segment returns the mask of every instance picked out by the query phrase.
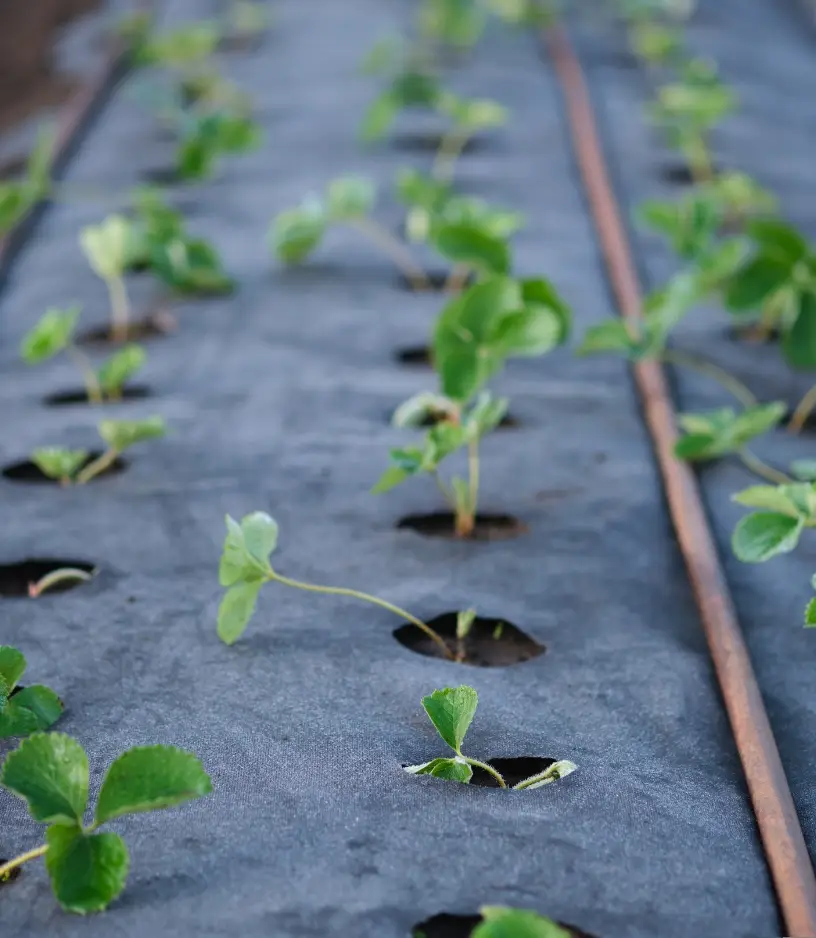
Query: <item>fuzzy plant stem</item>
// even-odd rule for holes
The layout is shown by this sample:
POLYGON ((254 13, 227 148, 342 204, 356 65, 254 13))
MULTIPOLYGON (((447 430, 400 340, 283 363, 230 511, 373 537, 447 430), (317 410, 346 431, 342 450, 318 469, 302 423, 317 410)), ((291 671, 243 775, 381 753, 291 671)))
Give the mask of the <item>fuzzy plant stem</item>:
POLYGON ((445 292, 458 293, 462 291, 466 285, 471 272, 469 265, 460 263, 454 266, 444 285, 445 292))
POLYGON ((8 875, 28 861, 32 860, 44 855, 48 849, 47 844, 26 852, 13 859, 8 861, 0 866, 0 882, 2 882, 8 875))
POLYGON ((28 587, 28 593, 30 598, 36 598, 54 587, 67 582, 88 582, 91 578, 91 574, 86 571, 75 568, 61 568, 51 572, 43 577, 35 583, 30 583, 28 587))
POLYGON ((432 177, 441 183, 450 183, 454 179, 455 165, 474 132, 471 127, 455 127, 443 136, 440 146, 435 157, 431 172, 432 177))
POLYGON ((471 516, 475 521, 477 509, 480 484, 480 473, 479 442, 477 437, 469 441, 468 450, 469 482, 469 504, 471 516))
POLYGON ((684 155, 695 183, 699 184, 712 182, 715 176, 712 159, 702 134, 694 137, 687 141, 683 148, 684 155))
POLYGON ((350 597, 379 606, 404 619, 420 629, 443 650, 446 658, 453 659, 454 656, 446 643, 438 633, 421 620, 399 607, 372 595, 359 591, 347 588, 322 586, 306 583, 283 576, 270 569, 267 573, 267 580, 274 581, 299 589, 312 592, 350 597))
POLYGON ((86 484, 109 468, 120 455, 120 451, 114 448, 110 448, 97 458, 83 468, 77 475, 75 481, 76 485, 82 485, 86 484))
POLYGON ((492 776, 498 783, 500 788, 507 788, 507 784, 501 774, 488 764, 469 757, 461 756, 465 761, 472 766, 480 768, 492 776))
POLYGON ((124 281, 121 276, 107 281, 110 299, 112 323, 111 335, 114 342, 121 343, 127 341, 129 330, 130 308, 124 281))
POLYGON ((94 404, 101 404, 103 401, 103 394, 101 386, 89 358, 78 348, 74 344, 69 344, 65 350, 80 370, 82 374, 89 403, 94 404))
POLYGON ((736 398, 745 407, 755 406, 758 402, 756 397, 750 389, 742 382, 723 368, 691 353, 675 349, 665 349, 662 355, 663 362, 687 368, 707 377, 719 384, 736 398))
POLYGON ((790 419, 787 429, 794 434, 799 434, 816 406, 816 385, 813 385, 803 397, 795 409, 793 414, 790 419))
POLYGON ((378 223, 367 217, 359 217, 350 222, 351 226, 361 232, 386 253, 405 276, 415 291, 423 291, 430 288, 430 284, 426 275, 416 263, 410 253, 400 241, 378 223))
POLYGON ((742 449, 736 454, 745 466, 753 473, 774 485, 784 485, 791 484, 793 480, 780 471, 773 468, 747 449, 742 449))

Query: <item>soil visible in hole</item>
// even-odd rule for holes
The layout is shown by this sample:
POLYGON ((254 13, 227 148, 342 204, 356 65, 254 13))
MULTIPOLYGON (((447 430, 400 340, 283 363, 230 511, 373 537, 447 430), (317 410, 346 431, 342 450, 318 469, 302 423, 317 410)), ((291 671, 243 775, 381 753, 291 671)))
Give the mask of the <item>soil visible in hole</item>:
MULTIPOLYGON (((26 460, 11 464, 3 468, 2 473, 3 477, 11 481, 30 484, 43 484, 60 485, 59 481, 48 476, 32 461, 26 460)), ((127 466, 127 462, 120 457, 95 478, 100 478, 107 475, 113 475, 123 472, 127 466)), ((102 451, 91 451, 82 468, 88 465, 102 455, 102 451)))
POLYGON ((742 325, 729 325, 726 329, 726 334, 730 339, 752 345, 762 345, 776 343, 781 339, 780 330, 776 327, 767 328, 758 323, 749 323, 742 325))
MULTIPOLYGON (((444 639, 454 654, 464 653, 464 657, 458 658, 460 663, 479 667, 504 667, 524 662, 542 655, 546 649, 512 623, 497 618, 477 617, 472 624, 469 634, 459 643, 456 638, 457 612, 448 612, 429 620, 427 624, 444 639)), ((445 659, 439 646, 414 624, 406 624, 393 631, 394 638, 407 649, 422 655, 445 659)))
MULTIPOLYGON (((510 429, 520 427, 520 421, 508 412, 501 420, 497 429, 510 429)), ((431 428, 444 420, 444 414, 438 415, 428 415, 420 422, 414 425, 423 428, 431 428)), ((389 415, 388 422, 392 423, 392 415, 389 415)))
POLYGON ((397 350, 394 354, 394 358, 398 363, 413 366, 431 366, 431 349, 427 346, 409 346, 397 350))
MULTIPOLYGON (((511 539, 528 532, 528 527, 511 515, 481 513, 477 515, 475 528, 470 536, 461 540, 490 541, 511 539)), ((409 529, 428 537, 458 539, 455 533, 455 520, 452 512, 432 512, 434 513, 409 515, 401 519, 397 524, 397 529, 409 529)))
MULTIPOLYGON (((77 388, 68 391, 58 392, 48 395, 43 399, 43 403, 48 406, 89 405, 86 388, 77 388)), ((151 391, 148 386, 135 384, 123 388, 120 397, 115 399, 106 398, 104 404, 109 405, 132 400, 140 400, 151 396, 151 391)))
MULTIPOLYGON (((429 292, 444 292, 451 274, 451 270, 437 269, 424 271, 429 285, 424 289, 429 292)), ((417 292, 411 280, 403 273, 397 274, 397 285, 402 289, 412 292, 417 292)), ((475 281, 475 275, 471 272, 468 276, 465 286, 471 286, 475 281)))
MULTIPOLYGON (((549 758, 537 757, 511 757, 484 760, 502 776, 509 788, 520 782, 544 771, 554 764, 557 760, 549 758)), ((484 787, 499 788, 498 782, 494 777, 484 770, 473 766, 473 775, 470 784, 484 787)))
MULTIPOLYGON (((96 572, 95 565, 86 562, 70 559, 34 558, 12 564, 0 565, 0 598, 21 597, 29 598, 29 585, 37 583, 48 574, 64 568, 78 569, 92 575, 96 572)), ((65 592, 82 585, 84 581, 76 580, 66 580, 44 593, 43 597, 60 592, 65 592)))
MULTIPOLYGON (((175 331, 178 326, 177 319, 166 311, 159 311, 129 322, 127 341, 142 341, 153 338, 163 337, 175 331)), ((101 345, 116 344, 113 337, 111 323, 106 324, 86 331, 78 337, 78 343, 85 345, 101 345)))
MULTIPOLYGON (((482 921, 481 915, 460 915, 445 913, 440 913, 416 925, 412 930, 412 938, 469 938, 474 930, 482 921)), ((594 938, 591 935, 566 923, 561 922, 557 923, 568 932, 572 938, 594 938)))
MULTIPOLYGON (((659 171, 660 178, 664 181, 673 185, 682 186, 689 186, 694 185, 696 181, 689 166, 682 162, 678 162, 665 165, 659 171)), ((717 176, 721 171, 719 167, 713 167, 713 171, 717 176)))
MULTIPOLYGON (((395 149, 410 153, 436 153, 439 149, 445 134, 440 131, 399 132, 391 137, 391 146, 395 149)), ((477 136, 469 138, 461 153, 465 155, 484 150, 487 144, 487 138, 477 136)))
MULTIPOLYGON (((18 878, 22 871, 22 867, 17 867, 0 878, 0 888, 12 882, 18 878)), ((6 858, 0 857, 0 866, 1 866, 8 862, 10 858, 6 858)))
MULTIPOLYGON (((798 433, 808 435, 816 433, 816 408, 808 416, 798 433)), ((779 426, 783 429, 787 429, 796 409, 790 407, 786 412, 779 426)), ((791 434, 795 434, 797 431, 791 430, 791 434)))

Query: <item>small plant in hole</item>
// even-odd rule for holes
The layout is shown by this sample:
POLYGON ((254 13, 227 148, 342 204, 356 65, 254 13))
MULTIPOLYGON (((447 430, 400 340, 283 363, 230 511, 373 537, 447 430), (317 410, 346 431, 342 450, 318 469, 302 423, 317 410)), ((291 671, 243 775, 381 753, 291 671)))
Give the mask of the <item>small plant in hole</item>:
POLYGON ((37 733, 25 740, 6 759, 0 773, 0 785, 26 802, 33 820, 47 824, 44 844, 0 865, 0 880, 25 863, 43 856, 56 900, 65 911, 83 915, 104 910, 124 890, 130 863, 128 848, 120 835, 112 832, 98 833, 100 827, 122 816, 174 807, 212 792, 211 780, 195 755, 171 746, 136 747, 125 752, 112 763, 102 783, 91 824, 85 821, 89 797, 89 762, 83 747, 72 737, 56 733, 37 733))
POLYGON ((28 213, 31 208, 48 195, 51 189, 51 180, 50 176, 53 157, 55 138, 54 132, 49 128, 40 131, 35 145, 28 158, 23 179, 0 183, 0 236, 5 235, 28 213))
POLYGON ((469 538, 475 529, 480 481, 480 439, 497 427, 507 410, 507 400, 494 398, 484 387, 510 357, 542 355, 565 341, 569 333, 571 312, 550 283, 542 279, 516 281, 506 277, 490 277, 451 301, 440 314, 434 333, 432 359, 440 380, 440 393, 423 392, 403 404, 393 416, 396 426, 417 426, 430 417, 436 421, 427 432, 421 445, 391 450, 391 463, 373 489, 374 494, 389 491, 414 475, 430 473, 454 514, 456 536, 469 538), (468 479, 454 476, 450 483, 445 482, 438 471, 442 461, 461 449, 467 449, 468 479))
POLYGON ((24 361, 29 364, 38 364, 55 356, 64 351, 77 365, 82 375, 88 402, 94 404, 121 400, 125 384, 144 364, 146 354, 141 346, 134 344, 127 345, 115 353, 98 369, 94 367, 90 359, 74 342, 73 335, 81 311, 77 305, 64 310, 50 308, 22 341, 21 354, 24 361))
POLYGON ((119 344, 128 340, 131 312, 124 277, 128 262, 128 253, 131 243, 131 227, 127 219, 119 215, 111 215, 98 225, 84 227, 80 233, 80 245, 94 273, 104 281, 109 292, 111 322, 111 339, 119 344))
POLYGON ((379 606, 418 627, 441 648, 447 658, 455 658, 445 641, 428 625, 410 613, 375 596, 353 589, 315 585, 285 577, 272 568, 268 559, 277 546, 278 526, 274 519, 261 511, 244 516, 240 523, 228 515, 226 519, 227 532, 219 569, 219 583, 228 589, 219 607, 217 630, 222 641, 229 645, 233 644, 241 637, 253 615, 259 591, 266 583, 274 582, 306 591, 352 598, 379 606))
POLYGON ((26 659, 20 651, 13 647, 0 645, 0 739, 29 736, 33 733, 48 729, 58 720, 64 709, 63 703, 54 691, 42 685, 18 686, 26 668, 26 659))
POLYGON ((489 99, 466 99, 445 91, 440 94, 436 106, 437 110, 449 120, 451 125, 442 138, 431 172, 433 178, 446 183, 452 182, 454 176, 456 163, 470 140, 481 131, 498 127, 506 123, 508 112, 503 106, 489 99))
POLYGON ((534 911, 500 906, 483 906, 479 910, 483 920, 472 932, 471 938, 571 938, 572 932, 550 919, 534 911))
POLYGON ((86 450, 71 450, 59 448, 41 448, 32 453, 31 460, 43 474, 65 486, 86 484, 112 467, 125 451, 137 443, 162 437, 167 433, 164 421, 159 415, 139 420, 102 420, 97 428, 106 448, 98 457, 89 460, 91 454, 86 450))
POLYGON ((651 66, 662 66, 679 63, 683 54, 683 33, 675 26, 660 23, 647 18, 637 18, 630 26, 628 32, 629 45, 636 57, 651 66))
POLYGON ((185 181, 201 180, 209 178, 213 175, 220 158, 224 156, 252 152, 260 146, 262 139, 261 127, 250 116, 223 108, 197 113, 184 114, 180 119, 178 128, 180 139, 175 159, 175 168, 178 178, 185 181))
POLYGON ((744 506, 757 509, 740 520, 735 529, 732 540, 733 550, 739 560, 748 563, 760 563, 779 555, 791 552, 798 545, 801 535, 806 528, 816 527, 816 484, 812 482, 797 482, 789 481, 785 484, 753 486, 734 495, 733 500, 744 506))
MULTIPOLYGON (((458 687, 437 690, 422 699, 422 704, 429 718, 443 740, 456 754, 452 757, 439 757, 420 765, 406 766, 405 771, 417 775, 427 775, 468 784, 473 776, 473 767, 479 768, 491 775, 501 788, 508 788, 507 784, 499 772, 488 763, 463 755, 462 747, 466 733, 474 717, 478 703, 478 693, 470 686, 462 685, 458 687)), ((512 789, 519 790, 539 788, 559 780, 576 770, 577 766, 565 759, 551 764, 545 771, 517 783, 512 789)))

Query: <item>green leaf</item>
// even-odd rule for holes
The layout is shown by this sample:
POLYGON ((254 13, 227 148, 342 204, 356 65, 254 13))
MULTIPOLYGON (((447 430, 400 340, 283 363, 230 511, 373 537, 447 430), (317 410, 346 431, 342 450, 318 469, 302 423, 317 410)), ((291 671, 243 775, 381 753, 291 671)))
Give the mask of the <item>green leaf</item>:
POLYGON ((219 581, 222 586, 231 586, 240 581, 256 581, 264 578, 269 568, 268 556, 274 548, 277 535, 277 526, 273 519, 260 511, 244 518, 240 524, 230 516, 226 515, 227 534, 224 544, 219 570, 219 581), (252 541, 253 550, 251 551, 247 541, 247 531, 252 541), (264 545, 271 545, 264 555, 264 545))
POLYGON ((126 267, 131 225, 124 217, 117 215, 110 215, 100 225, 84 227, 80 233, 80 245, 94 272, 102 279, 108 281, 120 278, 124 272, 126 267))
POLYGON ((796 460, 791 465, 791 472, 794 477, 802 481, 809 482, 816 481, 816 460, 804 459, 806 460, 796 460))
POLYGON ((786 413, 786 405, 780 401, 746 408, 740 413, 729 407, 696 414, 680 414, 679 423, 688 434, 679 440, 675 448, 675 454, 680 458, 691 460, 707 460, 741 450, 747 443, 778 425, 786 413))
POLYGON ((15 688, 26 669, 26 660, 23 654, 17 649, 11 646, 6 646, 0 645, 0 677, 4 682, 8 693, 15 688))
POLYGON ((129 857, 126 845, 120 836, 114 833, 87 834, 77 827, 54 826, 48 828, 46 835, 48 850, 45 856, 45 864, 57 899, 64 910, 82 915, 104 910, 124 889, 129 867, 129 857))
POLYGON ((334 221, 344 221, 365 216, 370 213, 374 205, 376 197, 376 189, 373 183, 366 178, 354 176, 348 176, 333 180, 328 186, 326 202, 329 216, 334 221))
POLYGON ((627 326, 621 319, 611 319, 604 322, 591 326, 587 329, 577 350, 578 355, 586 355, 607 352, 619 352, 629 357, 634 357, 639 347, 639 343, 630 336, 627 326))
POLYGON ((804 370, 816 370, 816 294, 808 289, 798 294, 798 314, 792 326, 783 335, 783 351, 787 360, 793 368, 804 370))
POLYGON ((532 911, 496 906, 485 906, 479 909, 484 921, 476 927, 472 933, 471 938, 570 938, 570 932, 561 927, 555 922, 532 911))
POLYGON ((510 251, 505 241, 492 235, 475 225, 442 223, 431 230, 431 239, 436 250, 451 262, 468 266, 484 274, 507 274, 510 267, 510 251))
POLYGON ((733 273, 725 288, 724 301, 727 308, 735 312, 749 311, 761 307, 769 297, 789 282, 792 271, 788 264, 771 257, 761 254, 733 273))
POLYGON ((455 758, 437 758, 424 764, 405 767, 405 771, 417 775, 426 775, 467 784, 471 780, 473 772, 471 766, 465 762, 455 758))
POLYGON ((524 306, 535 309, 544 308, 559 321, 560 327, 558 343, 566 342, 570 334, 572 325, 572 313, 570 308, 560 295, 552 283, 544 278, 531 278, 520 281, 522 301, 524 306))
POLYGON ((461 745, 474 716, 478 703, 478 696, 475 690, 468 686, 462 685, 455 688, 448 688, 437 690, 422 699, 423 706, 431 721, 443 739, 457 754, 461 755, 461 745))
POLYGON ((49 688, 41 685, 32 685, 21 689, 9 698, 6 707, 0 714, 0 738, 27 736, 50 728, 61 716, 64 706, 57 694, 49 688))
POLYGON ((484 390, 479 395, 464 421, 465 435, 469 440, 478 439, 497 428, 507 413, 509 403, 506 398, 494 398, 490 392, 484 390))
POLYGON ((274 221, 270 234, 271 246, 278 257, 284 264, 296 264, 304 260, 319 244, 325 232, 328 219, 322 203, 315 199, 308 199, 297 209, 280 213, 274 221))
POLYGON ((62 351, 69 345, 82 308, 76 305, 63 310, 56 308, 49 308, 34 328, 27 333, 21 344, 21 356, 29 364, 36 364, 48 359, 62 351))
POLYGON ((136 747, 119 756, 109 768, 102 785, 96 807, 95 822, 98 826, 123 815, 169 808, 206 795, 212 792, 211 781, 200 761, 195 755, 172 746, 136 747))
MULTIPOLYGON (((797 506, 798 498, 794 501, 791 497, 791 490, 795 487, 786 485, 779 486, 760 485, 750 487, 732 496, 732 500, 747 507, 762 509, 794 518, 799 518, 802 513, 797 506)), ((804 487, 810 489, 809 485, 804 487)))
POLYGON ((224 273, 219 256, 213 247, 207 242, 201 239, 192 239, 185 236, 176 236, 153 245, 149 260, 151 268, 157 276, 176 290, 185 293, 218 295, 231 292, 234 288, 234 281, 224 273))
POLYGON ((735 529, 732 540, 732 544, 735 555, 742 561, 748 563, 757 563, 766 561, 772 557, 792 551, 796 546, 804 526, 804 519, 771 512, 756 512, 740 520, 735 529))
POLYGON ((158 415, 140 420, 102 420, 98 427, 99 434, 111 449, 121 453, 138 442, 163 437, 166 433, 166 428, 163 418, 158 415))
POLYGON ((497 323, 490 340, 491 347, 503 357, 518 356, 535 356, 543 354, 555 348, 562 341, 563 329, 563 321, 547 308, 539 306, 531 306, 506 313, 497 323))
POLYGON ((486 129, 500 126, 507 122, 508 110, 496 101, 488 99, 471 99, 461 98, 449 92, 442 92, 439 97, 437 107, 440 112, 446 115, 459 127, 472 133, 482 129, 486 129))
POLYGON ((88 801, 89 770, 87 757, 81 745, 69 736, 57 733, 37 733, 22 742, 18 748, 8 755, 0 772, 0 784, 27 802, 30 813, 35 820, 48 823, 73 825, 81 823, 88 801))
POLYGON ((752 220, 747 227, 747 232, 750 237, 759 244, 762 255, 775 260, 789 268, 806 256, 809 250, 807 242, 794 227, 777 219, 766 218, 752 220))
POLYGON ((100 368, 97 373, 97 380, 104 394, 109 395, 116 395, 120 394, 124 385, 143 365, 146 359, 144 348, 136 344, 129 344, 112 355, 100 368))
POLYGON ((34 451, 31 455, 31 460, 45 476, 62 481, 71 481, 88 461, 89 455, 88 451, 82 450, 69 450, 57 448, 41 448, 34 451))
POLYGON ((363 142, 371 143, 381 139, 385 136, 396 118, 400 107, 389 90, 377 98, 367 109, 360 127, 359 136, 363 142))
POLYGON ((258 511, 247 515, 241 520, 241 529, 246 550, 249 555, 258 565, 262 569, 266 569, 269 563, 269 556, 276 549, 279 530, 277 522, 266 513, 258 511))
POLYGON ((414 474, 401 466, 393 465, 387 468, 382 474, 377 482, 370 490, 372 494, 381 494, 389 491, 396 487, 414 474))
POLYGON ((806 607, 804 623, 805 627, 816 627, 816 598, 810 601, 806 607))
POLYGON ((218 635, 225 644, 232 645, 241 637, 254 613, 257 597, 264 580, 259 580, 239 582, 228 589, 221 602, 218 613, 217 628, 218 635))

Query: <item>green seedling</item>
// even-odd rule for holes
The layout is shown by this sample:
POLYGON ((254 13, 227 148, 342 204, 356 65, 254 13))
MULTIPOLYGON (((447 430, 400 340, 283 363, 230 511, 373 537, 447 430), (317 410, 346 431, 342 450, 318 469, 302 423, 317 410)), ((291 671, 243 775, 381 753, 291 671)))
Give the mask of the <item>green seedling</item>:
POLYGON ((505 239, 495 236, 478 222, 455 222, 439 221, 431 225, 428 239, 431 246, 454 266, 443 288, 449 292, 460 293, 472 276, 481 279, 493 276, 508 276, 512 265, 510 249, 505 239))
POLYGON ((5 235, 39 202, 48 196, 51 190, 51 169, 54 155, 55 135, 51 128, 40 130, 36 143, 28 158, 23 179, 0 183, 0 236, 5 235))
POLYGON ((219 159, 224 156, 254 151, 261 145, 262 133, 260 126, 247 115, 221 110, 216 110, 201 114, 184 115, 180 122, 180 140, 175 159, 177 176, 186 181, 207 179, 213 175, 219 159))
POLYGON ((638 19, 629 27, 628 35, 630 47, 637 58, 651 66, 664 66, 679 62, 683 54, 682 33, 677 27, 661 23, 648 19, 638 19))
POLYGON ((227 10, 224 34, 233 42, 245 42, 258 36, 266 30, 270 23, 270 15, 266 6, 254 0, 232 0, 227 10))
POLYGON ((442 91, 437 79, 421 65, 410 62, 400 63, 400 69, 391 76, 388 87, 377 97, 367 109, 360 127, 359 135, 363 142, 370 143, 383 139, 387 134, 399 114, 405 109, 428 109, 433 110, 437 107, 442 91))
POLYGON ((124 277, 127 268, 129 248, 132 240, 131 227, 128 221, 120 215, 111 215, 98 225, 84 227, 80 233, 80 245, 93 271, 105 282, 109 294, 111 318, 111 337, 114 342, 126 342, 129 336, 130 308, 124 277))
POLYGON ((371 217, 376 201, 376 188, 367 179, 355 176, 345 176, 333 180, 328 186, 323 196, 309 196, 296 208, 282 212, 274 220, 269 233, 270 244, 280 261, 287 265, 301 264, 317 249, 328 229, 335 224, 352 228, 366 237, 390 258, 416 291, 429 288, 428 278, 415 261, 403 243, 371 217))
POLYGON ((436 110, 449 119, 451 125, 442 138, 432 169, 432 177, 447 184, 453 180, 456 162, 469 142, 475 135, 484 130, 501 126, 506 122, 508 113, 506 108, 494 101, 486 99, 465 99, 448 92, 440 92, 436 102, 436 110))
POLYGON ((137 65, 162 67, 186 73, 209 62, 216 50, 221 38, 221 30, 216 22, 203 20, 161 33, 156 33, 151 18, 140 17, 130 18, 123 24, 126 34, 130 34, 137 65))
POLYGON ((102 911, 124 890, 130 863, 129 853, 123 837, 114 832, 99 833, 98 829, 119 817, 177 806, 212 793, 211 781, 196 755, 171 746, 136 747, 125 752, 112 763, 103 779, 92 822, 85 822, 89 798, 89 762, 83 747, 71 737, 60 733, 36 733, 25 740, 5 759, 0 776, 1 786, 26 802, 33 820, 47 824, 44 844, 0 865, 0 880, 29 861, 43 856, 55 897, 63 910, 81 915, 102 911))
POLYGON ((95 369, 90 359, 74 342, 73 335, 80 313, 80 307, 75 306, 64 310, 50 308, 30 332, 26 334, 21 345, 21 356, 27 364, 37 364, 64 352, 72 359, 81 371, 89 404, 96 404, 120 400, 126 383, 144 364, 146 354, 140 345, 130 344, 113 354, 99 369, 95 369))
MULTIPOLYGON (((474 717, 478 703, 477 691, 468 686, 437 690, 422 699, 422 704, 429 718, 443 740, 455 753, 454 757, 440 757, 419 765, 407 766, 405 771, 417 775, 427 775, 468 784, 471 780, 474 767, 480 768, 493 777, 501 788, 508 787, 502 775, 488 763, 463 755, 462 747, 466 733, 474 717)), ((512 786, 514 790, 536 789, 560 780, 575 771, 577 766, 565 759, 554 763, 542 772, 523 780, 512 786)))
POLYGON ((372 490, 376 494, 389 491, 412 476, 430 473, 454 514, 454 527, 457 537, 470 537, 475 529, 480 481, 479 441, 499 425, 507 410, 507 400, 495 398, 482 388, 511 357, 543 355, 565 341, 569 332, 570 312, 549 282, 542 280, 516 281, 503 277, 493 277, 474 286, 445 307, 435 327, 432 358, 440 379, 441 393, 422 392, 400 406, 393 417, 396 426, 407 427, 432 423, 420 445, 391 450, 391 463, 372 490), (468 479, 454 476, 448 484, 440 475, 440 464, 452 454, 467 449, 468 479))
POLYGON ((26 660, 23 654, 14 647, 0 645, 0 739, 29 736, 33 733, 47 729, 53 725, 61 716, 64 706, 57 694, 49 688, 41 685, 18 686, 26 668, 26 660))
POLYGON ((423 40, 440 47, 447 47, 457 50, 469 49, 476 43, 482 34, 487 21, 486 12, 482 5, 471 0, 421 0, 417 17, 418 31, 423 40))
POLYGON ((89 462, 89 453, 84 450, 70 450, 58 448, 41 448, 32 453, 31 459, 43 474, 58 481, 63 485, 81 485, 86 484, 107 470, 127 449, 140 442, 165 436, 166 430, 163 418, 154 416, 140 420, 102 420, 98 426, 98 431, 106 447, 102 454, 89 462))
POLYGON ((733 500, 744 506, 761 509, 742 518, 736 527, 732 539, 733 551, 741 561, 748 563, 764 562, 776 556, 790 552, 796 547, 803 531, 807 528, 816 527, 816 484, 809 482, 790 482, 774 486, 753 486, 734 495, 733 500))
POLYGON ((234 287, 234 282, 225 274, 218 254, 210 243, 202 239, 192 237, 187 231, 183 217, 166 203, 158 190, 148 187, 136 191, 134 199, 135 219, 131 227, 131 238, 128 250, 128 269, 150 269, 159 279, 178 292, 188 294, 220 294, 230 292, 234 287))
POLYGON ((226 520, 227 532, 219 569, 219 583, 227 589, 219 608, 217 630, 222 641, 229 645, 234 644, 244 632, 254 612, 258 594, 264 584, 273 582, 307 591, 357 599, 385 609, 419 628, 440 647, 446 657, 452 659, 453 655, 446 643, 431 627, 408 612, 375 596, 353 589, 315 585, 286 577, 276 572, 270 565, 269 558, 277 546, 278 526, 275 520, 263 512, 255 512, 244 517, 240 524, 227 514, 226 520))
POLYGON ((471 938, 570 938, 571 932, 562 927, 552 920, 533 911, 499 906, 483 906, 479 910, 483 920, 471 934, 471 938))
POLYGON ((707 140, 709 132, 734 109, 736 102, 733 92, 721 82, 714 67, 710 63, 694 59, 685 66, 682 80, 658 88, 657 100, 650 110, 651 117, 664 131, 670 145, 680 150, 695 181, 708 182, 714 178, 714 167, 707 140))

